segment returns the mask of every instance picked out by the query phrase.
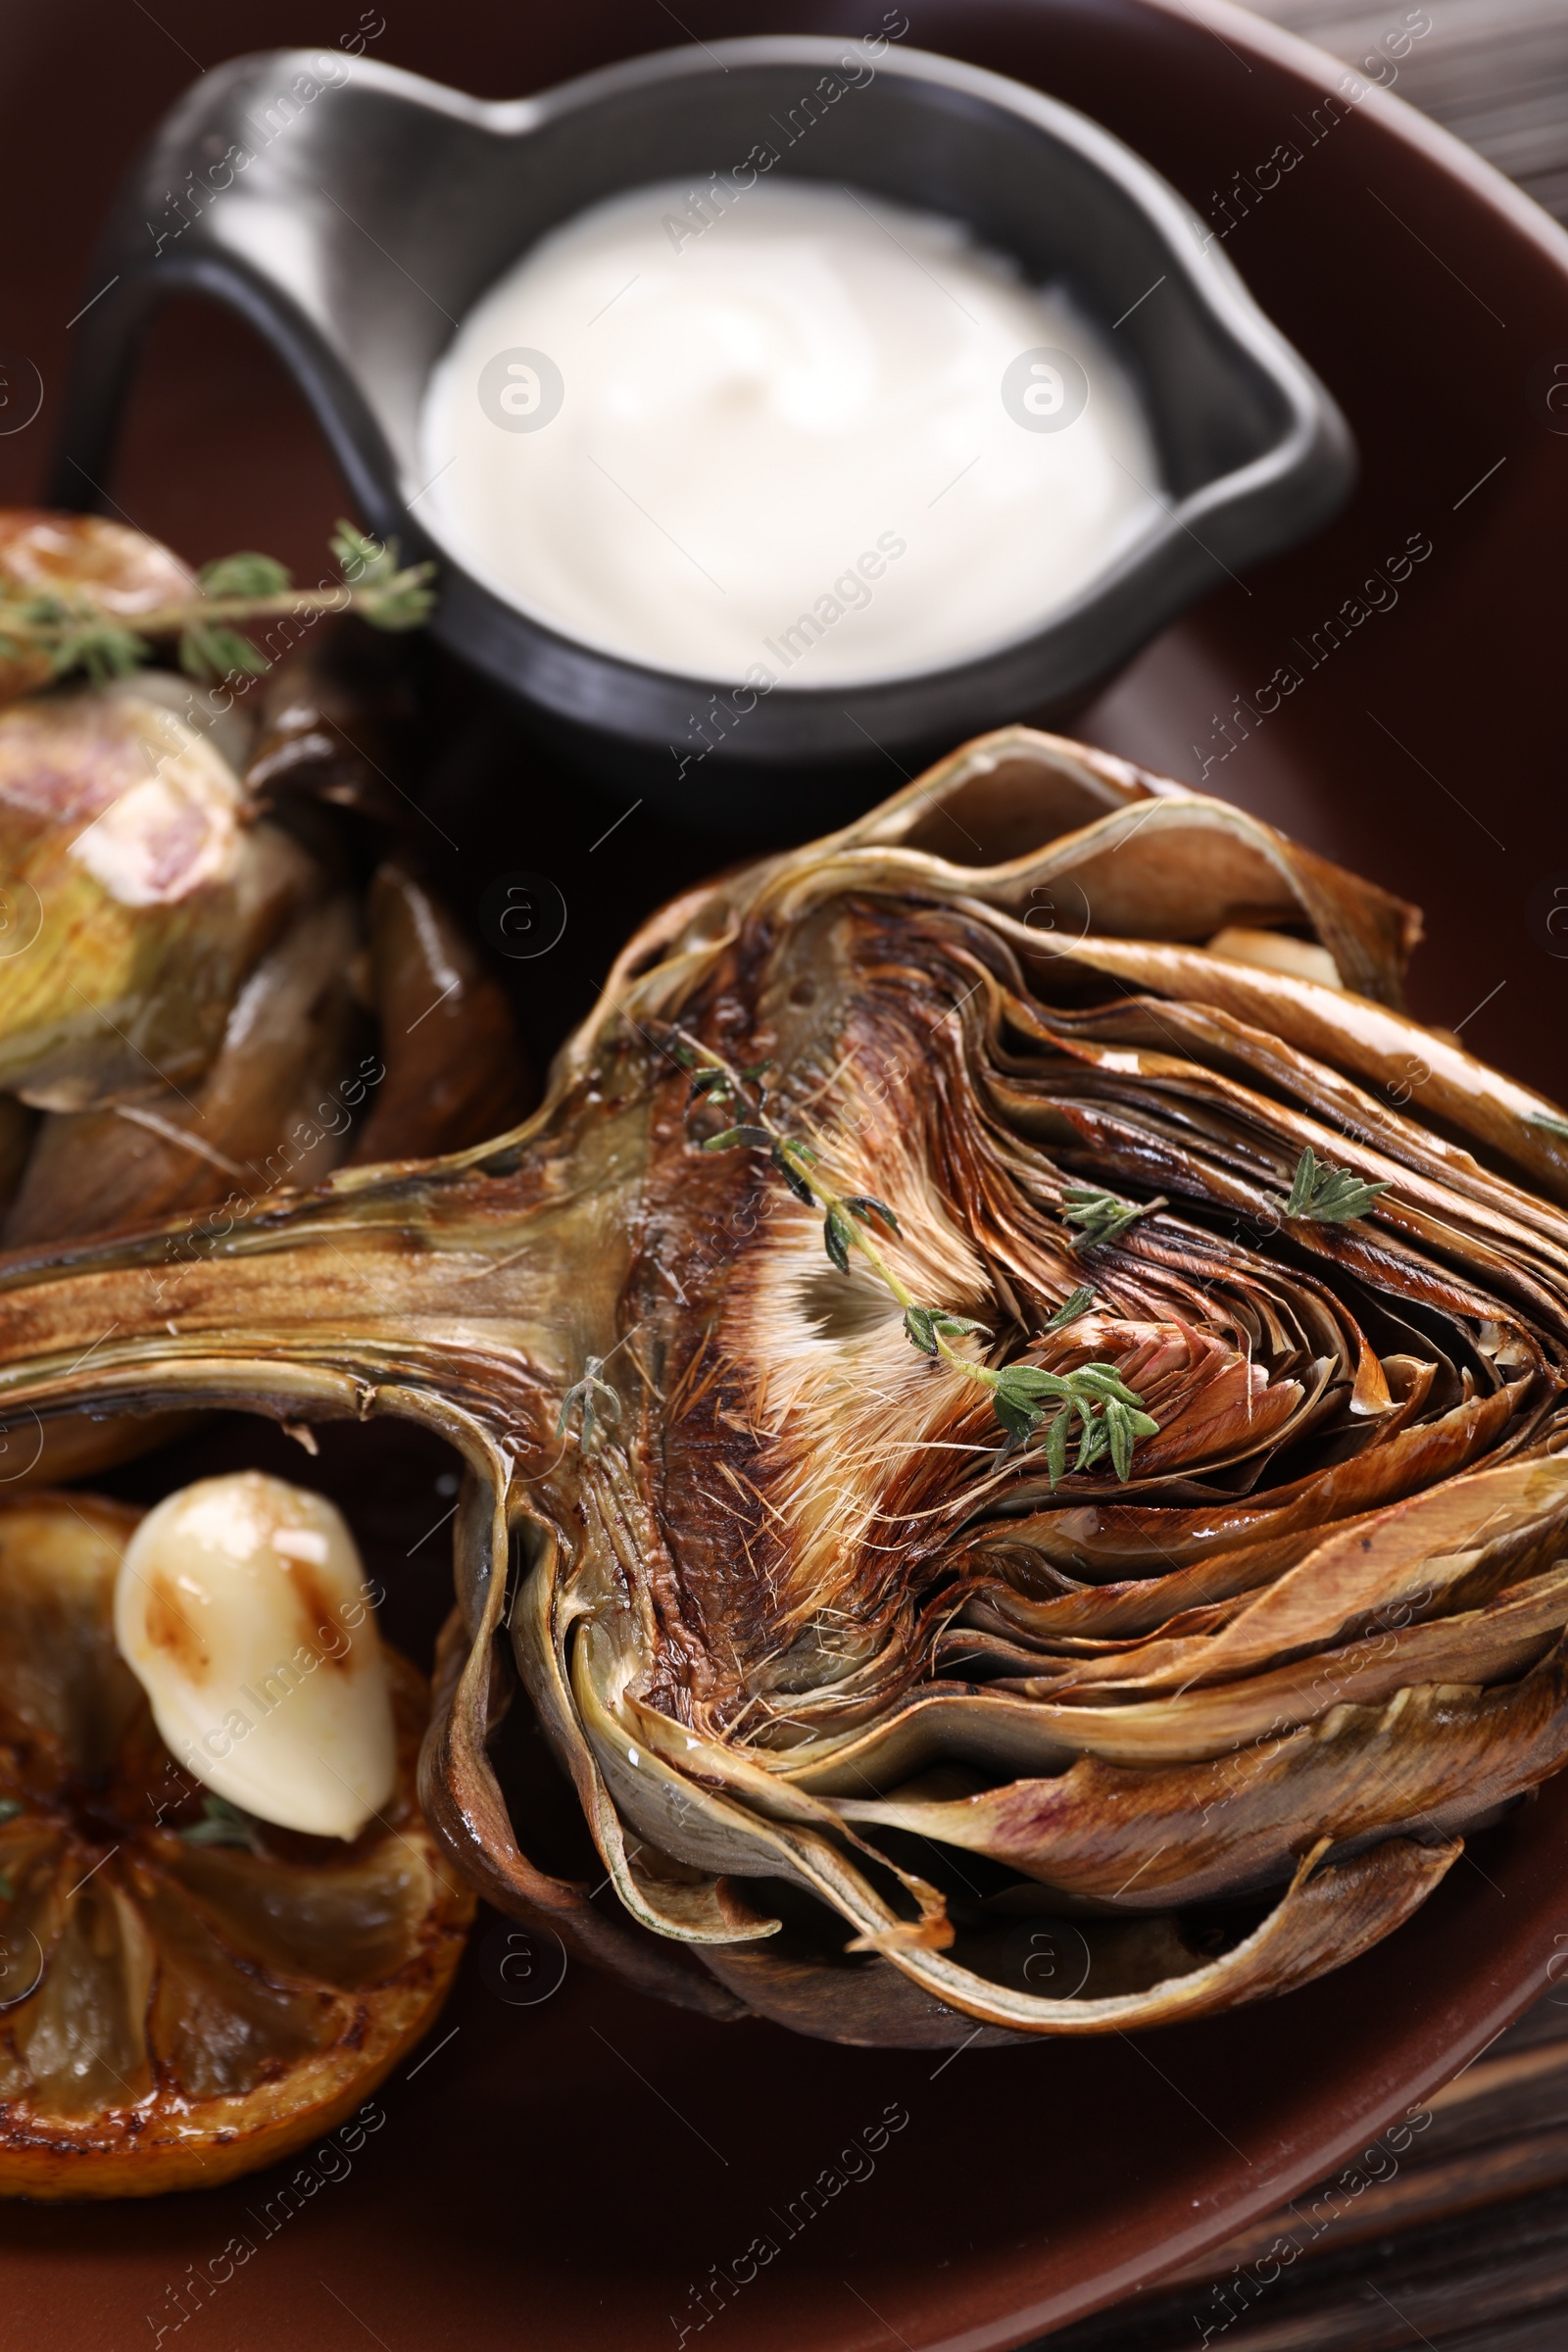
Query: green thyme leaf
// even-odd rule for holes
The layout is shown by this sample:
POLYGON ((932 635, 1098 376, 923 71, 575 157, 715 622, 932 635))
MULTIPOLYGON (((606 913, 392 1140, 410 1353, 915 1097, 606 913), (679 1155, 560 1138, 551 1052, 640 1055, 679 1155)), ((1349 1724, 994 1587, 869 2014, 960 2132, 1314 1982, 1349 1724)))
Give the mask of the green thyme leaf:
POLYGON ((1528 1123, 1559 1137, 1568 1137, 1568 1121, 1553 1114, 1545 1113, 1532 1113, 1528 1123))
POLYGON ((962 1336, 978 1333, 990 1338, 990 1328, 973 1319, 955 1315, 942 1310, 934 1310, 932 1316, 933 1329, 944 1337, 962 1336))
POLYGON ((430 562, 400 568, 398 541, 394 538, 382 543, 341 519, 331 542, 332 553, 356 596, 356 609, 371 624, 394 632, 418 626, 427 618, 435 600, 430 583, 435 567, 430 562))
POLYGON ((895 1235, 902 1235, 902 1229, 893 1210, 877 1197, 866 1195, 851 1195, 845 1197, 845 1205, 863 1223, 868 1223, 874 1215, 895 1235))
POLYGON ((792 1192, 807 1205, 814 1205, 815 1196, 810 1185, 793 1164, 781 1142, 774 1142, 770 1155, 772 1164, 784 1177, 792 1192))
POLYGON ((1084 1423, 1078 1454, 1074 1466, 1076 1473, 1094 1467, 1104 1451, 1106 1446, 1106 1432, 1103 1418, 1095 1418, 1084 1423))
POLYGON ((1047 1436, 1046 1460, 1053 1490, 1066 1471, 1066 1450, 1074 1415, 1081 1425, 1075 1471, 1091 1468, 1109 1451, 1119 1480, 1129 1476, 1134 1446, 1139 1438, 1155 1435, 1160 1425, 1143 1409, 1142 1398, 1122 1381, 1112 1366, 1101 1362, 1059 1375, 1021 1361, 985 1375, 992 1389, 994 1409, 1008 1437, 1008 1450, 1019 1442, 1014 1433, 1019 1414, 1031 1415, 1036 1425, 1046 1414, 1040 1399, 1061 1400, 1047 1436))
POLYGON ((773 1141, 767 1130, 738 1124, 704 1142, 702 1149, 710 1152, 729 1150, 744 1146, 752 1148, 767 1148, 773 1141))
POLYGON ((208 564, 198 572, 198 583, 205 595, 215 598, 267 598, 286 592, 292 584, 289 572, 281 564, 267 555, 253 552, 240 552, 208 564))
POLYGON ((1018 1398, 1030 1398, 1041 1396, 1060 1396, 1069 1393, 1066 1380, 1035 1366, 1021 1363, 1003 1367, 995 1376, 995 1385, 998 1391, 1018 1398))
POLYGON ((1068 1378, 1091 1396, 1106 1400, 1115 1400, 1127 1406, 1137 1406, 1141 1401, 1136 1393, 1128 1388, 1112 1366, 1101 1362, 1081 1367, 1068 1378))
POLYGON ((1298 1216, 1306 1212, 1309 1204, 1320 1184, 1319 1167, 1313 1148, 1308 1144, 1299 1157, 1294 1177, 1292 1190, 1287 1202, 1287 1213, 1298 1216))
POLYGON ((929 1356, 935 1356, 938 1352, 933 1317, 929 1310, 912 1304, 904 1315, 904 1327, 912 1345, 929 1356))
POLYGON ((1081 1317, 1093 1303, 1097 1295, 1093 1288, 1081 1285, 1043 1327, 1042 1336, 1053 1336, 1081 1317))
POLYGON ((1146 1204, 1131 1203, 1101 1188, 1071 1187, 1065 1191, 1065 1221, 1082 1229, 1072 1243, 1072 1248, 1113 1242, 1139 1220, 1167 1204, 1163 1196, 1146 1204))
POLYGON ((396 542, 382 542, 364 532, 347 520, 340 518, 329 542, 330 552, 347 579, 357 586, 376 586, 391 578, 396 568, 396 542))
POLYGON ((51 675, 59 678, 79 667, 95 683, 131 673, 150 658, 152 648, 138 634, 83 604, 69 604, 53 596, 26 600, 16 611, 25 652, 47 652, 51 675))
POLYGON ((1344 1170, 1336 1169, 1319 1162, 1311 1147, 1306 1146, 1298 1162, 1285 1212, 1290 1218, 1329 1223, 1346 1221, 1362 1216, 1390 1187, 1387 1181, 1366 1182, 1344 1170))
POLYGON ((853 1229, 836 1208, 829 1208, 825 1218, 823 1232, 827 1254, 840 1273, 850 1273, 849 1246, 853 1239, 853 1229))
POLYGON ((1039 1409, 1027 1400, 997 1390, 992 1394, 993 1412, 1006 1434, 1008 1451, 1025 1444, 1033 1434, 1043 1417, 1039 1409))

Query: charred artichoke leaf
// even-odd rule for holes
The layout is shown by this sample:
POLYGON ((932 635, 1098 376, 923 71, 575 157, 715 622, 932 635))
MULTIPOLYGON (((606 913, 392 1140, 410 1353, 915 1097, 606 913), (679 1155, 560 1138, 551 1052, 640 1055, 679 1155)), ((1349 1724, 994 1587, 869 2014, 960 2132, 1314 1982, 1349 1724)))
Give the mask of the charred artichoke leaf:
POLYGON ((1049 955, 1088 934, 1203 943, 1228 926, 1308 930, 1331 956, 1346 987, 1386 1004, 1400 1004, 1403 970, 1422 933, 1417 909, 1306 851, 1226 802, 1207 798, 1129 761, 1066 739, 1013 726, 974 740, 919 778, 920 795, 901 794, 818 847, 915 849, 958 868, 973 867, 988 905, 1026 923, 1037 950, 1049 955))
POLYGON ((403 1412, 445 1432, 469 1463, 457 1545, 459 1606, 423 1769, 431 1820, 494 1899, 674 1998, 860 2039, 932 2040, 1151 2024, 1276 1991, 1340 1963, 1406 1919, 1454 1860, 1465 1819, 1542 1779, 1561 1761, 1558 1646, 1568 1620, 1568 1504, 1560 1459, 1568 1383, 1568 1222, 1551 1200, 1568 1175, 1547 1106, 1394 1010, 1415 916, 1238 811, 1059 740, 1012 730, 967 749, 845 832, 690 893, 634 938, 524 1127, 435 1163, 341 1169, 315 1195, 264 1202, 221 1234, 189 1224, 94 1248, 37 1250, 0 1269, 0 1412, 241 1401, 284 1416, 403 1412), (510 1659, 593 1832, 619 1911, 530 1864, 485 1752, 510 1659), (1087 1903, 1091 1972, 1077 1997, 1050 1999, 1010 1969, 996 1914, 943 1858, 977 1853, 1030 1899, 1087 1903), (1311 933, 1348 983, 1343 990, 1205 952, 1227 924, 1311 933), (1285 1216, 1305 1152, 1360 1188, 1352 1217, 1285 1216), (1084 1195, 1143 1211, 1082 1255, 1084 1195), (1006 1449, 992 1397, 1050 1407, 1006 1449), (1234 1815, 1202 1814, 1224 1775, 1241 1775, 1234 1815), (932 1771, 969 1775, 966 1796, 921 1793, 932 1771), (1181 1906, 1192 1897, 1221 1929, 1194 1944, 1181 1906))
POLYGON ((709 1956, 708 1964, 758 2012, 803 2031, 851 2041, 931 2046, 1013 2037, 995 2029, 1004 2018, 1015 2032, 1096 2034, 1172 2024, 1273 1996, 1354 1958, 1411 1917, 1463 1850, 1458 1840, 1393 1838, 1339 1863, 1325 1861, 1323 1840, 1302 1860, 1286 1893, 1257 1928, 1213 1959, 1201 1959, 1172 1936, 1129 1938, 1123 1925, 1073 1920, 1089 1954, 1090 1970, 1078 1996, 1058 1999, 1000 1989, 956 2026, 950 2009, 972 1989, 956 1967, 944 1986, 941 1956, 926 1959, 918 1975, 906 1962, 897 1963, 907 1981, 850 1977, 847 1971, 773 1963, 767 1946, 731 1947, 709 1956))
POLYGON ((1485 1598, 1553 1562, 1568 1545, 1568 1458, 1533 1455, 1501 1467, 1457 1478, 1329 1537, 1214 1630, 1121 1646, 1112 1658, 1065 1661, 1058 1696, 1094 1683, 1145 1690, 1181 1690, 1235 1679, 1280 1658, 1354 1637, 1368 1629, 1393 1632, 1485 1598))
POLYGON ((1568 1674, 1560 1650, 1518 1682, 1495 1687, 1406 1685, 1383 1705, 1339 1704, 1323 1718, 1213 1758, 1144 1769, 1085 1758, 1057 1777, 1020 1781, 962 1799, 928 1798, 915 1784, 885 1798, 840 1798, 837 1807, 849 1820, 892 1827, 1010 1864, 1076 1901, 1156 1912, 1268 1886, 1292 1876, 1298 1859, 1328 1829, 1340 1853, 1399 1824, 1427 1835, 1500 1805, 1559 1768, 1568 1756, 1568 1674))

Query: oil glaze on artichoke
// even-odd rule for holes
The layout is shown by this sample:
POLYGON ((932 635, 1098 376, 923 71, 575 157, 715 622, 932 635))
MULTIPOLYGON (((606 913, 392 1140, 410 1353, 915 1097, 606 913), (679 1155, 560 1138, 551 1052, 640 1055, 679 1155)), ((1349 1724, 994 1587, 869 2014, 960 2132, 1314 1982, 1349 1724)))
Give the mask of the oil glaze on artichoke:
POLYGON ((1408 1918, 1455 1861, 1464 1833, 1568 1757, 1568 1462, 1562 1457, 1568 1289, 1568 1132, 1558 1112, 1396 1009, 1414 913, 1234 809, 1058 740, 1013 730, 969 748, 844 833, 690 893, 633 939, 531 1122, 498 1143, 435 1162, 339 1170, 320 1190, 103 1245, 13 1253, 0 1290, 0 1396, 14 1432, 34 1412, 240 1402, 289 1418, 403 1413, 447 1434, 468 1461, 456 1540, 459 1596, 422 1780, 429 1815, 470 1875, 505 1907, 667 1996, 722 2016, 750 2009, 839 2039, 934 2043, 1171 2021, 1288 1988, 1348 1959, 1408 1918), (678 1041, 737 1067, 768 1063, 769 1107, 838 1191, 888 1204, 876 1246, 907 1294, 980 1329, 950 1341, 974 1365, 1112 1366, 1155 1428, 1125 1458, 1051 1474, 1039 1437, 1006 1452, 983 1386, 909 1342, 901 1306, 861 1254, 824 1255, 821 1218, 759 1150, 706 1151, 717 1121, 691 1094, 678 1041), (571 1782, 613 1886, 600 1897, 530 1863, 527 1807, 509 1813, 486 1745, 514 1675, 571 1782))

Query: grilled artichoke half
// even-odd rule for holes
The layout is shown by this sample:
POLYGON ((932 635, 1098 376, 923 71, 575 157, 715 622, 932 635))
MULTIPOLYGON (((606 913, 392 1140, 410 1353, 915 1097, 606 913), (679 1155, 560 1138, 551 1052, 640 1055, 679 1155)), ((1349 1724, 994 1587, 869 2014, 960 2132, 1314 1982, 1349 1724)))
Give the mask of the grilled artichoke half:
POLYGON ((504 1907, 680 2002, 851 2040, 919 2043, 1154 2025, 1287 1989, 1355 1955, 1410 1916, 1456 1859, 1463 1831, 1558 1768, 1568 1753, 1568 1461, 1563 1455, 1568 1288, 1568 1127, 1550 1105, 1396 1009, 1414 912, 1233 808, 1057 739, 1012 730, 968 748, 842 834, 693 891, 633 939, 532 1120, 497 1143, 427 1164, 339 1170, 318 1191, 108 1244, 12 1254, 0 1275, 0 1409, 24 1432, 32 1413, 241 1402, 290 1418, 401 1413, 444 1432, 467 1458, 440 1707, 422 1759, 425 1810, 469 1875, 504 1907), (946 1356, 911 1346, 899 1301, 858 1250, 824 1254, 821 1218, 760 1149, 706 1150, 720 1122, 690 1086, 710 1057, 768 1071, 769 1114, 837 1192, 885 1203, 876 1246, 902 1287, 952 1317, 946 1356), (1005 1451, 988 1392, 967 1366, 1115 1367, 1155 1431, 1054 1481, 1041 1435, 1005 1451), (602 1898, 528 1862, 486 1746, 511 1684, 510 1655, 611 1874, 602 1898), (1101 1194, 1137 1217, 1073 1215, 1101 1194))

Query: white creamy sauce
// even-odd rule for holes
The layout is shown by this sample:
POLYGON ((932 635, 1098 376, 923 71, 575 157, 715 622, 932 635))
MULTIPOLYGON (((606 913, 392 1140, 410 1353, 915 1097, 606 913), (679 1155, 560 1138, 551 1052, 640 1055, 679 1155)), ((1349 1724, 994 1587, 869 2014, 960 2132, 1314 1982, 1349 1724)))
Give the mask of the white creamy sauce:
POLYGON ((974 657, 1029 634, 1159 518, 1157 459, 1139 396, 1107 343, 1060 292, 1028 286, 1013 264, 976 244, 963 225, 841 187, 761 179, 647 186, 593 207, 538 242, 467 315, 432 377, 421 417, 428 516, 455 558, 495 593, 566 636, 652 667, 717 681, 818 689, 898 676, 974 657))

